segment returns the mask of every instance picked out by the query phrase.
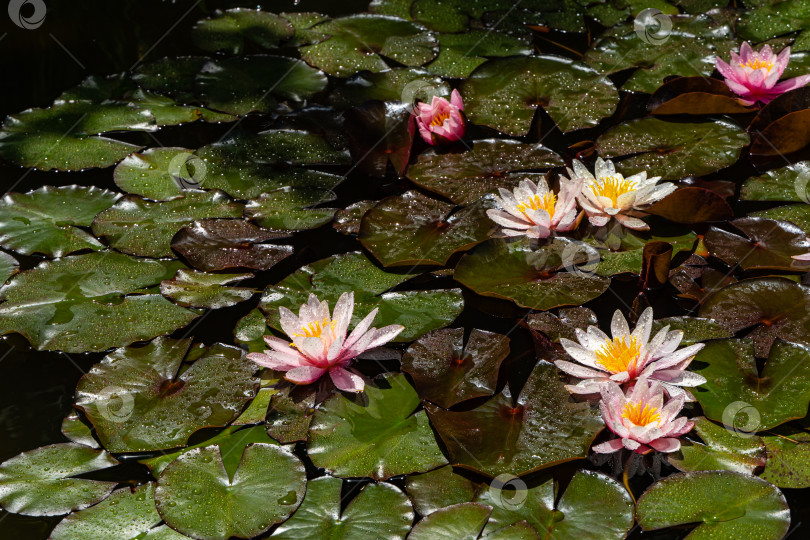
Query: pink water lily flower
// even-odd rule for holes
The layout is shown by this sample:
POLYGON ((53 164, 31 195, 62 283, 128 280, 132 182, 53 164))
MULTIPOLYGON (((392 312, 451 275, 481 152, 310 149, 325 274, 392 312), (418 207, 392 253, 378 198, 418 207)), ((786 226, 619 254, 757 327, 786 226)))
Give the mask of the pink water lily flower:
POLYGON ((731 63, 726 63, 720 57, 716 57, 716 68, 724 78, 729 89, 740 97, 740 102, 747 106, 754 105, 757 101, 766 104, 785 92, 804 86, 810 81, 810 74, 778 82, 789 62, 790 52, 790 46, 780 52, 778 56, 774 55, 769 45, 765 45, 759 52, 754 51, 748 43, 744 42, 740 48, 740 55, 731 52, 731 63))
POLYGON ((626 448, 640 454, 647 454, 653 449, 663 452, 674 452, 680 449, 680 442, 677 438, 691 430, 694 424, 683 417, 677 417, 684 405, 684 397, 674 397, 664 404, 664 391, 659 383, 641 378, 627 397, 619 385, 612 381, 603 384, 601 390, 602 399, 599 405, 606 426, 619 437, 593 447, 596 453, 610 453, 626 448))
POLYGON ((458 141, 464 136, 466 128, 466 121, 463 114, 463 104, 461 96, 457 90, 453 90, 450 101, 442 97, 434 96, 430 104, 422 103, 417 104, 418 112, 416 120, 420 134, 427 144, 434 145, 440 145, 458 141))
POLYGON ((635 215, 651 204, 663 198, 676 190, 676 186, 668 182, 658 184, 659 177, 647 177, 646 170, 625 178, 621 174, 616 172, 614 164, 610 160, 596 159, 594 176, 581 162, 573 160, 573 169, 568 169, 569 176, 583 181, 584 185, 577 199, 588 216, 590 223, 597 227, 605 226, 614 216, 622 226, 636 230, 648 230, 649 226, 635 215))
POLYGON ((541 178, 537 184, 528 179, 522 180, 512 193, 504 188, 499 188, 500 197, 494 196, 501 209, 489 209, 486 214, 494 221, 504 227, 503 233, 508 236, 526 236, 532 238, 546 238, 554 231, 570 231, 578 226, 582 214, 577 212, 576 198, 580 193, 582 182, 565 178, 561 179, 559 194, 555 194, 549 187, 545 179, 541 178))
POLYGON ((263 353, 251 353, 246 356, 263 367, 285 372, 285 379, 297 384, 311 384, 328 372, 333 383, 338 389, 349 392, 363 392, 364 380, 358 375, 346 369, 352 360, 365 351, 381 346, 396 337, 405 327, 398 325, 391 325, 378 329, 370 326, 379 309, 373 309, 346 337, 354 306, 354 293, 343 293, 338 300, 331 318, 327 301, 320 302, 314 294, 310 294, 307 304, 302 305, 298 316, 285 307, 280 307, 280 324, 285 333, 293 339, 292 343, 274 336, 264 336, 265 341, 270 348, 263 353))
POLYGON ((560 360, 554 363, 561 370, 582 380, 576 384, 565 386, 570 392, 576 394, 593 394, 599 392, 601 384, 609 381, 632 386, 637 379, 644 378, 661 383, 670 396, 694 402, 694 397, 681 387, 693 387, 707 382, 703 376, 686 370, 696 354, 705 346, 701 343, 678 349, 684 333, 679 330, 669 331, 669 325, 663 328, 650 340, 653 318, 653 308, 647 308, 641 315, 632 333, 625 318, 618 309, 614 314, 611 325, 611 339, 596 326, 591 326, 585 331, 576 328, 578 343, 562 338, 560 342, 564 349, 577 363, 560 360))

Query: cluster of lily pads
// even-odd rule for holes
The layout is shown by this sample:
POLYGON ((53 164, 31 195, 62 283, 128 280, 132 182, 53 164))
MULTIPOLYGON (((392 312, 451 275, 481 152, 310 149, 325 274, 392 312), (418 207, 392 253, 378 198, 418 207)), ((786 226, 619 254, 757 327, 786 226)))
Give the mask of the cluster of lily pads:
POLYGON ((619 539, 636 530, 668 529, 695 538, 780 538, 789 532, 792 509, 780 488, 810 488, 810 290, 806 263, 810 249, 810 131, 802 128, 810 116, 810 40, 795 0, 737 7, 720 0, 656 0, 657 18, 670 24, 666 35, 640 31, 642 5, 635 1, 373 0, 365 13, 342 17, 233 8, 200 20, 190 29, 189 55, 144 62, 128 73, 91 76, 47 106, 8 116, 0 129, 0 159, 37 171, 70 171, 78 183, 7 193, 0 203, 0 334, 19 334, 36 350, 95 355, 98 361, 80 380, 59 442, 23 452, 0 464, 0 507, 28 516, 63 516, 50 534, 52 539, 402 538, 619 539), (234 339, 217 343, 194 331, 203 318, 221 316, 234 339), (99 169, 112 179, 107 187, 81 184, 85 169, 99 169))

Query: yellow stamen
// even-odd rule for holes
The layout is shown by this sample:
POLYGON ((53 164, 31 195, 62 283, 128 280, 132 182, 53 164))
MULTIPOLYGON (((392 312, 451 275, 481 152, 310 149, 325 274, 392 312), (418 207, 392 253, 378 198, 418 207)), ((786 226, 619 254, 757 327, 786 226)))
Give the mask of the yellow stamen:
POLYGON ((554 193, 549 191, 542 197, 539 195, 534 195, 526 202, 522 202, 516 206, 517 210, 525 214, 527 209, 538 210, 545 210, 553 219, 557 197, 554 193))
POLYGON ((439 127, 443 126, 444 122, 450 117, 450 112, 446 111, 433 117, 430 124, 432 126, 439 127))
POLYGON ((753 59, 749 59, 747 63, 740 63, 741 67, 749 67, 754 70, 764 68, 769 72, 773 66, 773 62, 765 62, 757 58, 753 59))
POLYGON ((593 193, 597 196, 606 197, 612 200, 613 205, 617 205, 617 199, 624 194, 635 191, 637 184, 626 179, 622 179, 612 176, 600 177, 601 184, 597 183, 591 186, 593 193))
POLYGON ((652 423, 658 423, 661 417, 656 407, 652 407, 648 404, 644 404, 643 409, 641 403, 634 404, 632 403, 627 403, 624 407, 622 413, 622 417, 628 420, 637 426, 646 426, 652 423))
POLYGON ((628 344, 623 337, 616 337, 608 341, 595 353, 597 360, 595 362, 608 371, 614 374, 623 372, 634 368, 640 354, 641 346, 635 338, 631 337, 628 344))
MULTIPOLYGON (((328 327, 331 333, 335 331, 336 321, 332 321, 328 318, 326 318, 321 321, 315 321, 303 326, 300 333, 294 333, 291 337, 295 338, 300 337, 304 338, 313 337, 320 338, 324 330, 328 327)), ((294 343, 290 343, 291 347, 297 347, 294 343)))

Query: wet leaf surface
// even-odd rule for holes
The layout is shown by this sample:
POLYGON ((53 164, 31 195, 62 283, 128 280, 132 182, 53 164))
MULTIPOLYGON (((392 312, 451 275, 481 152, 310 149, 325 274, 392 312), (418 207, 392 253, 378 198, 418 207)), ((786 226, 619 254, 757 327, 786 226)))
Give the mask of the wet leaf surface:
POLYGON ((764 471, 758 476, 781 488, 801 489, 810 486, 810 470, 808 470, 808 451, 810 451, 810 435, 807 431, 787 424, 762 435, 762 439, 767 453, 767 463, 764 471))
POLYGON ((192 30, 192 39, 199 48, 211 52, 224 51, 233 54, 238 54, 244 51, 246 43, 252 43, 264 48, 274 48, 281 42, 293 36, 294 32, 293 26, 284 18, 273 13, 243 8, 235 8, 218 13, 214 17, 199 21, 192 30))
POLYGON ((810 252, 810 241, 802 229, 790 223, 757 217, 739 218, 729 223, 744 233, 747 238, 713 227, 707 233, 704 239, 705 244, 711 255, 719 258, 730 264, 737 264, 746 269, 753 268, 770 268, 790 270, 797 267, 797 260, 790 258, 794 255, 800 255, 810 252))
POLYGON ((460 503, 472 501, 479 488, 478 484, 461 475, 452 466, 446 466, 421 474, 415 474, 406 476, 406 490, 415 510, 421 515, 425 516, 441 508, 460 503))
POLYGON ((700 471, 723 470, 752 474, 766 465, 766 448, 762 438, 746 431, 738 430, 733 427, 715 423, 704 417, 692 419, 695 423, 694 432, 703 441, 682 441, 680 450, 668 456, 668 461, 681 471, 700 471))
POLYGON ((192 270, 181 269, 171 280, 164 280, 160 285, 161 294, 184 307, 218 309, 231 306, 251 298, 255 293, 254 288, 227 286, 233 283, 252 278, 254 274, 214 274, 192 270))

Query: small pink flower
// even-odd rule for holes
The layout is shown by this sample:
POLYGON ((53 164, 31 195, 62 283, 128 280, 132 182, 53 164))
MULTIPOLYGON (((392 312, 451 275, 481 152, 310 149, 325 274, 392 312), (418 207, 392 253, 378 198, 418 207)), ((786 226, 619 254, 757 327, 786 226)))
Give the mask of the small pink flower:
POLYGON ((665 405, 663 389, 658 382, 648 382, 646 378, 640 378, 629 395, 625 396, 620 386, 613 382, 603 383, 601 390, 602 399, 599 405, 606 426, 620 438, 611 440, 593 447, 596 453, 610 453, 626 448, 640 454, 647 454, 653 449, 663 452, 674 452, 680 449, 680 441, 676 438, 691 430, 694 424, 683 417, 677 417, 685 403, 683 397, 672 398, 665 405))
POLYGON ((716 57, 716 68, 725 79, 726 84, 732 92, 741 97, 740 101, 745 105, 751 106, 758 101, 766 104, 785 92, 804 86, 810 81, 810 74, 777 83, 789 63, 790 48, 788 47, 781 51, 778 56, 774 55, 769 45, 765 45, 759 52, 755 52, 745 41, 741 46, 739 55, 731 51, 731 63, 727 64, 720 57, 716 57))
POLYGON ((286 372, 285 379, 297 384, 311 384, 328 372, 333 383, 338 389, 349 392, 363 392, 365 382, 360 376, 345 369, 354 358, 366 351, 382 345, 396 337, 405 327, 398 325, 391 325, 378 329, 370 327, 377 313, 377 307, 363 319, 347 337, 347 331, 352 316, 354 304, 353 293, 343 293, 335 304, 334 313, 330 318, 328 302, 319 300, 314 294, 310 294, 307 304, 302 305, 298 316, 285 307, 279 307, 281 328, 293 339, 292 343, 273 336, 263 336, 270 349, 262 353, 251 353, 246 356, 259 365, 275 370, 286 372))
POLYGON ((427 144, 434 145, 446 144, 460 140, 464 135, 466 128, 466 121, 462 113, 463 109, 462 98, 457 90, 453 90, 450 101, 442 97, 434 96, 430 104, 422 103, 417 104, 418 112, 416 120, 420 134, 427 144))
POLYGON ((501 208, 487 210, 487 215, 495 222, 503 227, 503 233, 508 236, 526 236, 532 238, 546 238, 554 231, 570 231, 578 226, 582 213, 577 211, 576 200, 582 187, 582 181, 561 178, 559 194, 555 194, 549 187, 545 179, 541 178, 537 184, 528 179, 522 180, 512 193, 504 188, 499 189, 500 197, 494 196, 501 208))

